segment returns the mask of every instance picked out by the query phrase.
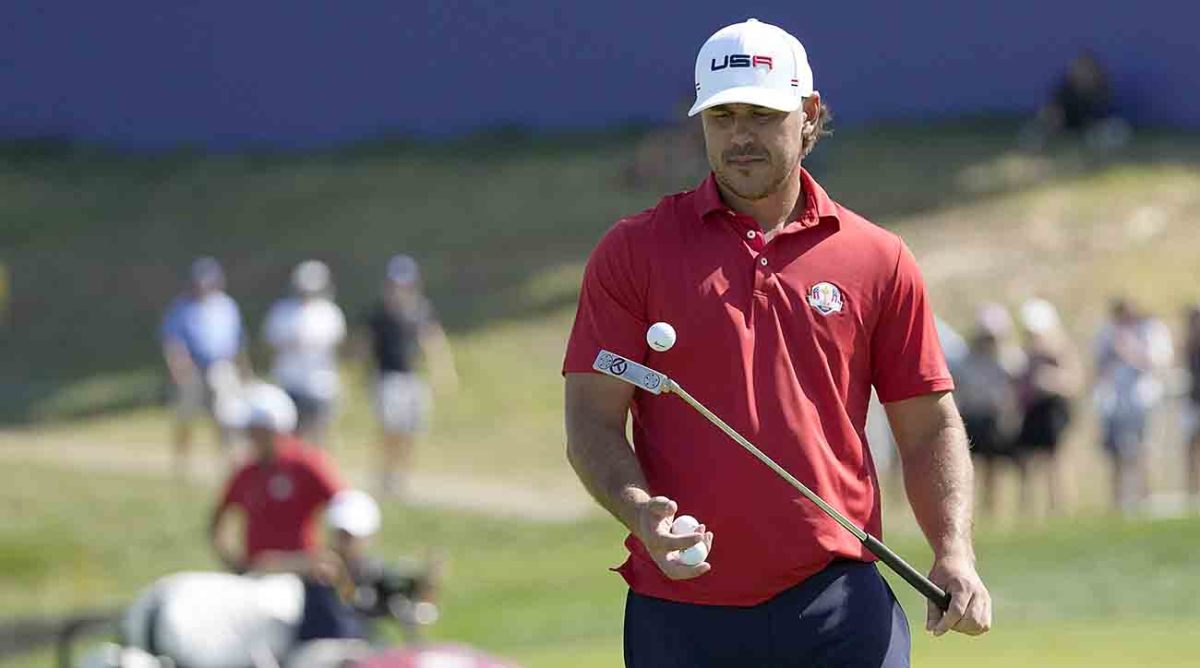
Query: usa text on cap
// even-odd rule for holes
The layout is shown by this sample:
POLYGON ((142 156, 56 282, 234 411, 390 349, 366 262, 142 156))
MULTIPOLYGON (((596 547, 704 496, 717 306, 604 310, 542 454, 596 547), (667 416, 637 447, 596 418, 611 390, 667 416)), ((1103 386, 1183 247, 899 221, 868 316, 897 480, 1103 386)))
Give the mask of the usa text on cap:
POLYGON ((708 108, 724 104, 745 103, 790 112, 800 108, 804 98, 813 93, 813 76, 804 47, 795 37, 777 26, 750 19, 744 22, 727 26, 714 33, 700 49, 695 66, 696 100, 688 115, 693 116, 708 108))

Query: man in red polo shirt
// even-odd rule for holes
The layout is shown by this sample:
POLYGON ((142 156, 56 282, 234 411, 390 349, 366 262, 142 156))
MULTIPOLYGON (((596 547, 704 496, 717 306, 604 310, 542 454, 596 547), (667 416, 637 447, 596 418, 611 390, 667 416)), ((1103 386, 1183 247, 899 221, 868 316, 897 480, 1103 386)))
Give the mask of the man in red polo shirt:
POLYGON ((213 514, 210 526, 210 541, 221 562, 233 572, 245 572, 283 555, 311 551, 316 547, 317 521, 318 513, 342 486, 333 466, 324 453, 290 435, 296 426, 297 413, 294 405, 284 391, 272 385, 260 384, 248 390, 246 426, 253 450, 253 459, 234 474, 213 514), (221 541, 221 525, 235 506, 244 516, 244 539, 240 551, 221 541))
POLYGON ((591 495, 630 530, 628 559, 619 571, 630 587, 625 620, 625 664, 631 668, 738 666, 908 666, 910 633, 902 610, 859 541, 681 401, 636 392, 623 381, 591 372, 601 348, 665 372, 841 512, 877 536, 881 529, 880 493, 863 429, 872 385, 884 402, 900 448, 909 499, 936 558, 929 577, 953 596, 947 612, 929 607, 926 627, 938 636, 949 630, 978 635, 991 626, 991 600, 975 569, 972 541, 972 472, 965 438, 920 271, 904 242, 833 201, 800 164, 819 138, 828 119, 800 41, 778 27, 752 20, 717 31, 703 46, 696 61, 697 101, 690 114, 701 114, 712 175, 696 190, 668 197, 651 209, 616 223, 590 256, 564 365, 569 460, 591 495), (679 341, 666 353, 651 353, 645 341, 647 326, 659 320, 674 324, 679 341), (704 523, 695 533, 672 537, 669 527, 676 512, 694 515, 704 523), (712 548, 708 561, 689 567, 677 552, 703 540, 712 548), (632 447, 624 429, 632 412, 632 447))

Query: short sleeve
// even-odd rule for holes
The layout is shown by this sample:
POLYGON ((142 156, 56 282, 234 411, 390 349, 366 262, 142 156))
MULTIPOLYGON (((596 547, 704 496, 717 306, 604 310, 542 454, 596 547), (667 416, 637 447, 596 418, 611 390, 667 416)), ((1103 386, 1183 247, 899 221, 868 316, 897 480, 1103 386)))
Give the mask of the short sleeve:
POLYGON ((895 402, 925 394, 952 390, 954 386, 938 337, 938 331, 922 275, 911 252, 902 241, 898 241, 899 251, 892 279, 885 284, 881 292, 878 316, 871 340, 872 380, 882 403, 895 402))
POLYGON ((246 474, 244 468, 230 478, 221 497, 217 507, 217 512, 219 513, 232 506, 240 506, 244 505, 244 495, 246 484, 246 474))
POLYGON ((318 501, 322 503, 328 502, 337 492, 345 487, 332 461, 324 452, 309 448, 306 452, 305 458, 308 464, 307 468, 313 479, 315 496, 318 501))
POLYGON ((583 277, 576 316, 567 347, 562 373, 590 372, 598 352, 603 349, 637 360, 644 359, 646 352, 645 333, 647 324, 645 298, 647 287, 647 277, 639 258, 634 255, 635 244, 630 243, 628 223, 622 222, 613 227, 604 237, 589 258, 583 277))

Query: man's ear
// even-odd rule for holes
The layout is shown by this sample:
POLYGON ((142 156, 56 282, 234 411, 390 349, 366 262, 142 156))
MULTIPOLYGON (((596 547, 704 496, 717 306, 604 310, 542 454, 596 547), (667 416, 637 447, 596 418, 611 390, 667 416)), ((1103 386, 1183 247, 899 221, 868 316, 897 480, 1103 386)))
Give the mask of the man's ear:
POLYGON ((810 128, 815 125, 821 114, 821 107, 822 103, 820 95, 816 90, 811 95, 805 98, 802 105, 803 118, 802 123, 806 128, 810 128))

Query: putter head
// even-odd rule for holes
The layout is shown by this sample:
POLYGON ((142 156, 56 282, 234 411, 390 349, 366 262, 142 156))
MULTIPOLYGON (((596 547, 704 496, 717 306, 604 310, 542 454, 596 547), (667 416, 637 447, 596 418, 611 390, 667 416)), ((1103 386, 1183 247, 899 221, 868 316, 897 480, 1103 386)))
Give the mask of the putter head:
POLYGON ((655 395, 670 392, 671 382, 667 376, 647 367, 605 350, 601 350, 598 355, 593 365, 594 370, 620 379, 655 395))

